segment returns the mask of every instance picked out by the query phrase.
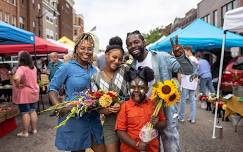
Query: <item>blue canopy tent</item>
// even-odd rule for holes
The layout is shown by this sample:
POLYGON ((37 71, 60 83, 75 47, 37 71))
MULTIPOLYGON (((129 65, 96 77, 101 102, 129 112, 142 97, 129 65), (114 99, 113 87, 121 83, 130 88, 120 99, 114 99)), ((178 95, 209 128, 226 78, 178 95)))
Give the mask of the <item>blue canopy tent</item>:
POLYGON ((154 42, 149 44, 148 46, 147 44, 146 48, 149 50, 153 50, 154 46, 158 43, 162 41, 167 37, 163 35, 161 38, 154 42))
MULTIPOLYGON (((171 38, 175 39, 175 36, 178 35, 179 40, 179 44, 182 45, 186 46, 188 45, 192 46, 193 50, 198 49, 204 49, 221 48, 223 39, 222 38, 224 34, 224 31, 218 28, 207 23, 200 19, 196 19, 196 20, 186 27, 175 34, 173 33, 170 35, 165 39, 156 45, 153 49, 153 50, 160 51, 167 51, 167 52, 172 50, 171 46, 170 39, 171 38)), ((227 34, 227 38, 225 42, 225 48, 238 47, 243 47, 243 37, 237 34, 236 34, 229 32, 227 34)))
POLYGON ((21 29, 8 24, 4 22, 0 21, 0 45, 7 44, 33 44, 35 43, 34 34, 32 33, 21 29))

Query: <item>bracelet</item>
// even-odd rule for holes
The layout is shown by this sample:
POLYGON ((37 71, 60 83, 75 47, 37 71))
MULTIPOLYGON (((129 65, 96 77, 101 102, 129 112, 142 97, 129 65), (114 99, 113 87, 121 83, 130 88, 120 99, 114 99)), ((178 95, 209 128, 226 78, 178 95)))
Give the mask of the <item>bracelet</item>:
POLYGON ((139 148, 139 146, 140 142, 139 140, 136 144, 136 148, 140 149, 139 148))

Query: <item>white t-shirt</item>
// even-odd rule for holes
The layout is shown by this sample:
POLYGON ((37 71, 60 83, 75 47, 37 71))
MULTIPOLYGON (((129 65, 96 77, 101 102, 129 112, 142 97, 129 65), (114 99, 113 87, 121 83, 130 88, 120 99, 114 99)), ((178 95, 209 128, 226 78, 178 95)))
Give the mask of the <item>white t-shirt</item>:
MULTIPOLYGON (((153 69, 152 66, 152 53, 150 52, 149 51, 145 59, 141 62, 136 61, 136 69, 141 66, 142 67, 146 67, 146 66, 152 69, 153 69)), ((154 80, 150 82, 149 81, 148 88, 149 86, 149 90, 147 94, 147 97, 150 97, 151 95, 152 90, 152 86, 155 82, 155 80, 154 80)))
MULTIPOLYGON (((198 78, 196 78, 192 80, 190 79, 191 75, 185 75, 181 74, 181 87, 187 89, 192 90, 196 90, 197 88, 198 82, 198 78)), ((198 61, 196 57, 192 56, 189 57, 189 58, 194 65, 195 63, 195 66, 198 66, 198 61)))

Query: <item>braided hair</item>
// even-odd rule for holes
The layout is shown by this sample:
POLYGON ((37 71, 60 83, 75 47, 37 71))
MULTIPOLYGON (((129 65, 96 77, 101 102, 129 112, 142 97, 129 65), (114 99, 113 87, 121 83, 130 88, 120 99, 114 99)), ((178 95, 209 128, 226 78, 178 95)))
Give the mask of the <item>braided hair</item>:
POLYGON ((141 40, 144 41, 144 37, 143 36, 140 32, 139 30, 135 30, 135 31, 127 33, 126 42, 127 44, 128 38, 130 35, 138 35, 141 40))
POLYGON ((94 49, 95 45, 94 36, 90 33, 82 33, 76 38, 75 42, 74 53, 76 53, 76 49, 77 49, 80 43, 81 42, 85 40, 86 40, 92 43, 92 46, 94 49))

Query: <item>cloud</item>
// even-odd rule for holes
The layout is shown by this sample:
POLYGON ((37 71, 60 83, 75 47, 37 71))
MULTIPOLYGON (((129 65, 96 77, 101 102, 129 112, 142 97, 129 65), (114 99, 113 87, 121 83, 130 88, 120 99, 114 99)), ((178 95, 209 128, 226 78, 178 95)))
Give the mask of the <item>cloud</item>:
POLYGON ((192 8, 196 8, 198 2, 202 0, 142 0, 75 0, 75 5, 74 7, 78 13, 84 14, 84 19, 85 31, 88 31, 94 26, 98 27, 96 33, 100 40, 100 48, 104 49, 108 42, 111 37, 118 35, 124 40, 127 32, 130 32, 138 29, 139 30, 144 33, 148 32, 150 30, 159 26, 165 26, 172 22, 175 17, 184 17, 185 13, 192 8))

